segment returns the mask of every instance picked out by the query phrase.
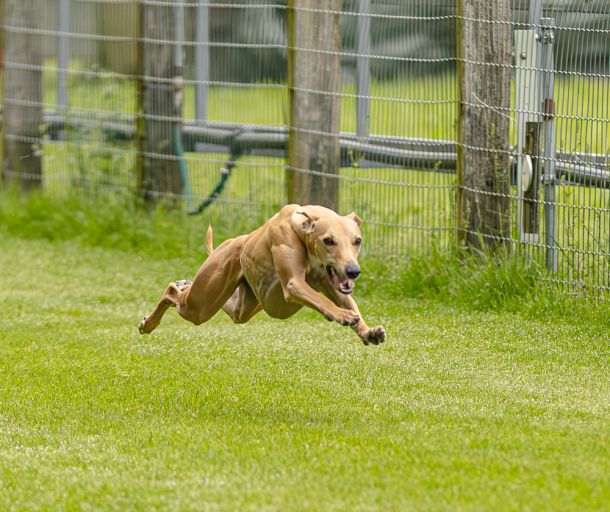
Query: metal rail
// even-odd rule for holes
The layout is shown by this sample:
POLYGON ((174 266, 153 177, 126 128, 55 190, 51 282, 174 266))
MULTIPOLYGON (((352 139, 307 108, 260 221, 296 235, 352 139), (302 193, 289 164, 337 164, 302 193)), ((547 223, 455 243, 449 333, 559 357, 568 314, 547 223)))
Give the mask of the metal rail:
MULTIPOLYGON (((456 143, 452 141, 427 139, 372 136, 368 138, 369 142, 361 142, 356 134, 343 134, 340 138, 342 166, 376 167, 387 166, 454 174, 457 158, 456 143)), ((185 152, 210 153, 227 153, 233 161, 244 155, 255 155, 279 157, 286 157, 288 138, 288 129, 283 127, 208 122, 204 125, 199 125, 194 121, 185 121, 182 128, 183 143, 185 152)), ((610 189, 610 169, 608 155, 558 152, 555 164, 555 183, 610 189)), ((51 140, 61 140, 61 132, 76 127, 87 130, 101 129, 98 121, 80 120, 71 119, 67 122, 63 115, 55 113, 45 113, 44 120, 51 140)), ((135 136, 135 124, 104 122, 102 130, 108 138, 116 140, 132 140, 135 136)), ((514 185, 516 183, 516 161, 513 157, 511 164, 514 185)))

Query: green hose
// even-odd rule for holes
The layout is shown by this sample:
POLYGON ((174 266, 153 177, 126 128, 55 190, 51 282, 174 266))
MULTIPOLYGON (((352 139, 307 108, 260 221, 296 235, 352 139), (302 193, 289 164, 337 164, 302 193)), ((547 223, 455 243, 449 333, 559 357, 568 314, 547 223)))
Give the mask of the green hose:
POLYGON ((183 187, 183 192, 187 200, 187 211, 189 215, 196 215, 202 213, 209 205, 213 203, 222 192, 227 182, 234 164, 233 154, 226 167, 221 170, 221 178, 211 193, 199 204, 197 208, 193 208, 193 200, 194 198, 190 184, 187 165, 184 156, 184 148, 182 142, 180 123, 173 123, 172 130, 172 145, 174 154, 178 159, 179 166, 183 187))
POLYGON ((221 170, 221 176, 220 180, 215 187, 208 197, 203 200, 195 210, 191 210, 187 213, 190 215, 195 215, 199 214, 205 210, 209 205, 213 203, 223 190, 230 175, 230 171, 234 164, 230 163, 226 168, 221 170))

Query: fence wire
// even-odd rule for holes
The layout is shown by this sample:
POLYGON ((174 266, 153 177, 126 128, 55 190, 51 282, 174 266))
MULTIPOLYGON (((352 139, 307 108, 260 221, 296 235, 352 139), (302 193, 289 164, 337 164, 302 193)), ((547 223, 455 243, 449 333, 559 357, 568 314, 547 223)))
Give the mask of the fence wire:
MULTIPOLYGON (((322 0, 294 1, 289 8, 286 0, 4 0, 2 13, 4 181, 17 180, 53 195, 80 194, 179 199, 186 210, 204 209, 206 218, 236 233, 253 228, 287 201, 287 148, 291 122, 288 55, 330 53, 319 46, 290 47, 287 26, 291 10, 339 18, 341 88, 309 91, 338 99, 341 111, 338 130, 319 130, 321 135, 340 141, 339 210, 345 214, 355 209, 363 219, 368 255, 401 259, 435 248, 448 250, 474 230, 469 216, 457 208, 460 193, 492 208, 502 227, 486 235, 550 269, 550 279, 568 287, 608 292, 610 283, 610 4, 602 0, 507 0, 507 17, 495 18, 475 0, 468 0, 474 10, 460 9, 456 0, 343 0, 335 10, 322 0), (504 188, 461 181, 455 172, 459 152, 491 155, 497 176, 507 176, 504 188), (476 39, 504 33, 512 53, 508 61, 497 60, 492 49, 480 58, 462 54, 457 42, 468 27, 474 27, 476 39), (496 119, 507 127, 505 141, 490 133, 471 142, 460 138, 464 111, 471 109, 483 120, 496 119), (482 78, 482 94, 466 95, 460 69, 482 78), (490 76, 506 76, 505 96, 489 101, 484 91, 499 88, 490 76)), ((295 83, 291 91, 307 92, 307 85, 295 83)), ((314 168, 300 168, 296 172, 315 174, 314 168)))

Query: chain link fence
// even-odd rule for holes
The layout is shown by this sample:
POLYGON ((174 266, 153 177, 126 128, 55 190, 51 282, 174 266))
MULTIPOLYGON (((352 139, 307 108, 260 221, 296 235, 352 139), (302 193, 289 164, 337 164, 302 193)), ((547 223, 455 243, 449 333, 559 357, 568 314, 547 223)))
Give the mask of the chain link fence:
POLYGON ((371 256, 402 259, 432 247, 447 251, 472 235, 486 237, 524 254, 549 269, 549 279, 571 288, 607 292, 610 286, 610 4, 600 0, 500 0, 491 6, 480 0, 348 0, 333 2, 318 0, 140 0, 3 0, 3 179, 61 197, 67 194, 177 201, 190 213, 203 212, 211 221, 237 232, 255 227, 288 200, 290 172, 327 174, 313 165, 290 167, 291 105, 295 93, 308 92, 337 102, 339 118, 333 128, 308 130, 336 143, 341 169, 330 177, 338 182, 337 209, 344 214, 355 209, 365 220, 366 249, 371 256), (339 87, 330 88, 291 82, 291 53, 296 60, 308 56, 338 56, 339 87), (313 42, 296 45, 289 27, 307 14, 336 19, 340 40, 338 52, 313 42), (480 230, 487 214, 495 225, 491 231, 480 230))

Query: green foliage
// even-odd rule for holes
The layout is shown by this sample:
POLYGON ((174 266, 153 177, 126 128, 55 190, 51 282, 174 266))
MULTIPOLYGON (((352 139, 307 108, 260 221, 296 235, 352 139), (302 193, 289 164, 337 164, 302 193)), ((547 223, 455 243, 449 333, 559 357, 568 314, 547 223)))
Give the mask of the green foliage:
MULTIPOLYGON (((562 290, 550 282, 551 278, 544 268, 529 256, 500 249, 495 254, 442 251, 434 244, 430 250, 401 262, 384 263, 377 260, 365 263, 370 273, 375 276, 375 291, 396 299, 407 298, 426 299, 475 311, 487 311, 498 310, 539 315, 541 311, 562 314, 568 311, 579 311, 586 316, 595 312, 595 308, 591 308, 592 298, 582 290, 577 294, 562 290)), ((604 300, 600 294, 596 299, 604 300)), ((372 286, 369 282, 367 290, 372 286)))
POLYGON ((112 247, 124 250, 160 255, 164 257, 190 257, 194 254, 202 254, 206 224, 201 217, 189 218, 182 211, 169 208, 167 203, 150 212, 140 205, 137 198, 118 195, 101 198, 87 194, 72 195, 62 198, 53 197, 40 193, 32 193, 26 197, 13 191, 3 193, 0 197, 0 227, 8 234, 25 238, 42 238, 54 241, 61 240, 75 240, 86 246, 112 247))
POLYGON ((524 298, 531 294, 541 282, 542 273, 534 262, 527 262, 518 255, 512 255, 502 249, 495 254, 478 253, 473 255, 465 252, 458 255, 450 252, 443 253, 433 248, 429 254, 416 259, 408 268, 402 280, 406 293, 415 292, 416 296, 438 296, 479 310, 496 309, 510 305, 512 301, 524 298))

